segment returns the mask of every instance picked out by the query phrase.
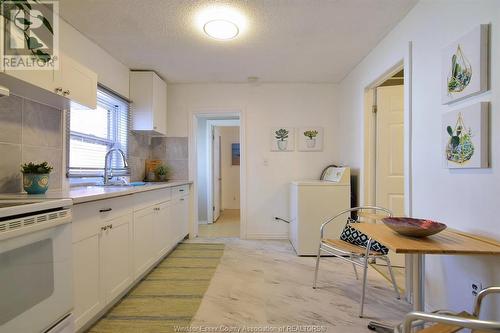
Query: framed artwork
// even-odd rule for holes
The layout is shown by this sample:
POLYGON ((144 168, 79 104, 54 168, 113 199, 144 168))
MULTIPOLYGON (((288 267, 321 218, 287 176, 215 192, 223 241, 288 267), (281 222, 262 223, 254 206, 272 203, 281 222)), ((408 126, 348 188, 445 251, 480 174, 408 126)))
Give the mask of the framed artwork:
POLYGON ((232 142, 231 147, 232 165, 240 165, 240 144, 238 143, 233 143, 232 142))
POLYGON ((446 168, 487 168, 489 160, 488 152, 489 152, 488 116, 489 102, 480 102, 463 108, 448 112, 442 116, 442 130, 444 159, 446 168))
POLYGON ((442 50, 442 60, 441 79, 442 89, 442 104, 448 104, 472 95, 487 91, 488 87, 488 25, 480 25, 442 50))
POLYGON ((289 152, 295 150, 295 137, 294 128, 286 127, 275 127, 277 128, 272 128, 271 133, 271 151, 280 152, 289 152))
POLYGON ((303 127, 299 129, 298 151, 323 151, 324 131, 322 127, 303 127))

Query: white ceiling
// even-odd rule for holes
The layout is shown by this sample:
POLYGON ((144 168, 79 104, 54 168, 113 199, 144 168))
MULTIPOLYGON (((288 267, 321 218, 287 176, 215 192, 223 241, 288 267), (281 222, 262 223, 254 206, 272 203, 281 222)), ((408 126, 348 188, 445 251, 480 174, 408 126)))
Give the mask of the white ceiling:
POLYGON ((62 17, 80 31, 130 68, 154 70, 170 82, 246 82, 248 77, 257 76, 260 82, 338 82, 402 19, 418 0, 244 0, 234 1, 170 0, 60 0, 60 12, 62 17), (247 17, 247 30, 234 40, 222 42, 207 38, 194 23, 196 14, 210 3, 229 5, 239 10, 247 17))

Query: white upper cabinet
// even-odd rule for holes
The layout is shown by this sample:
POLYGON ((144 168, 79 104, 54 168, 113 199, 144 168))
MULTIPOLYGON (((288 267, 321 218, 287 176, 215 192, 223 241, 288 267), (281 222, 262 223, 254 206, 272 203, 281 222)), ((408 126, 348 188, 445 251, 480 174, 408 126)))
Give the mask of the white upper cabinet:
POLYGON ((87 68, 67 55, 61 55, 60 69, 59 73, 55 72, 55 92, 61 94, 65 97, 79 104, 87 107, 91 109, 95 109, 97 105, 97 74, 87 68))
POLYGON ((165 82, 155 73, 151 71, 132 71, 130 74, 130 97, 132 101, 132 130, 143 132, 152 136, 165 136, 167 124, 167 87, 165 82))
MULTIPOLYGON (((70 57, 61 53, 60 57, 58 70, 5 70, 5 74, 29 84, 64 97, 67 101, 69 100, 92 109, 96 109, 97 99, 97 74, 79 63, 70 57)), ((25 86, 20 86, 15 92, 22 95, 28 95, 32 98, 36 96, 36 92, 28 91, 25 86)), ((59 101, 51 102, 50 99, 41 101, 53 106, 59 107, 59 101)), ((7 87, 11 88, 10 83, 7 87)))

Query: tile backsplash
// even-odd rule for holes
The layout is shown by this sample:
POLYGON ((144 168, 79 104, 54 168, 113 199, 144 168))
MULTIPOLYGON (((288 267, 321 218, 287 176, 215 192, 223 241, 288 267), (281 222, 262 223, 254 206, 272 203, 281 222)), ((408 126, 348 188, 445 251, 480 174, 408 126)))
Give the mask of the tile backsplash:
POLYGON ((20 164, 27 162, 41 162, 46 161, 55 168, 50 175, 49 187, 52 191, 62 188, 63 164, 63 114, 60 110, 26 99, 12 95, 0 98, 0 193, 20 192, 22 188, 22 177, 20 171, 20 164))
MULTIPOLYGON (((63 163, 63 148, 65 144, 64 133, 64 119, 62 111, 15 95, 0 98, 0 193, 14 193, 22 191, 22 177, 19 166, 26 161, 41 162, 46 161, 55 168, 50 175, 49 190, 58 190, 62 188, 65 170, 63 163)), ((132 181, 144 180, 146 159, 162 159, 171 169, 171 180, 184 180, 188 178, 188 137, 152 138, 132 132, 129 135, 129 163, 132 181)))
POLYGON ((152 159, 159 159, 164 161, 170 167, 171 171, 170 180, 188 180, 188 137, 167 137, 165 138, 152 138, 152 159))

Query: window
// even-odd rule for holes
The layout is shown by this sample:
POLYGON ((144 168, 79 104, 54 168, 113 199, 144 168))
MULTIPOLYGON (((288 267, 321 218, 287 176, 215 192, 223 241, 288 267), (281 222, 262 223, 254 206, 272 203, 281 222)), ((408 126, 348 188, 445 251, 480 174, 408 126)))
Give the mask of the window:
MULTIPOLYGON (((67 164, 67 177, 72 178, 89 178, 102 177, 104 171, 105 155, 108 150, 114 148, 120 148, 128 156, 129 108, 128 102, 99 85, 97 95, 97 108, 93 110, 87 109, 76 104, 72 104, 67 118, 68 134, 68 148, 69 154, 67 164)), ((118 153, 113 153, 110 159, 110 165, 113 170, 113 175, 129 175, 129 170, 123 167, 123 163, 118 153)))

